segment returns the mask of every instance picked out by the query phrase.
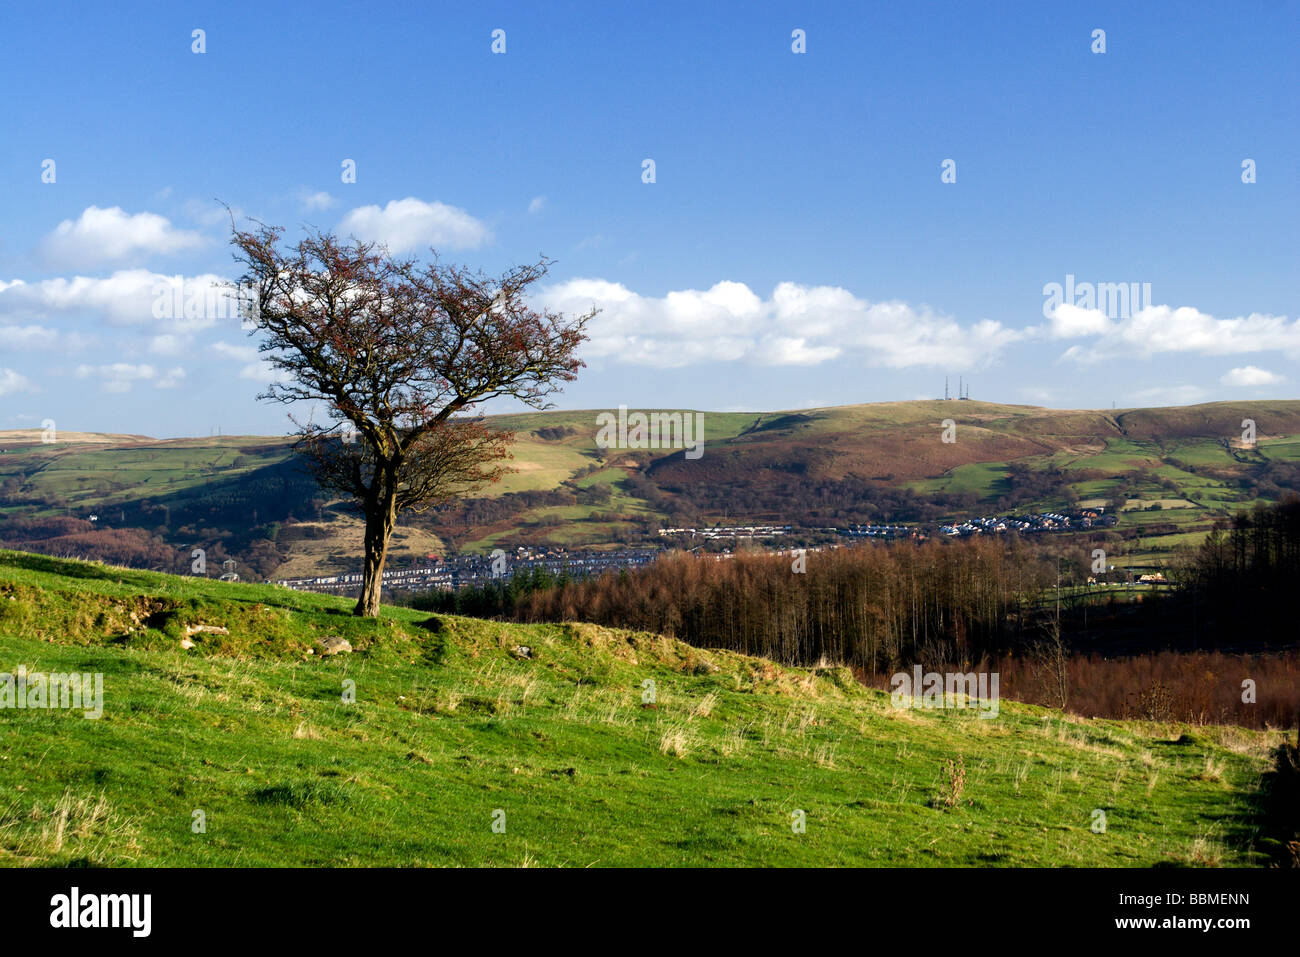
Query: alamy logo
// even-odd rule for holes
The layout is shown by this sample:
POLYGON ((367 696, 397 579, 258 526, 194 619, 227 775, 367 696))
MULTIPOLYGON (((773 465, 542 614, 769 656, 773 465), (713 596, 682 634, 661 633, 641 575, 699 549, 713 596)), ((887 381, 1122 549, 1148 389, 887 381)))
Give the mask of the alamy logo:
POLYGON ((915 665, 911 675, 905 672, 896 673, 891 678, 891 704, 896 708, 940 709, 947 708, 979 708, 981 719, 997 718, 999 710, 999 673, 924 673, 921 665, 915 665))
POLYGON ((1053 318, 1056 308, 1063 304, 1089 310, 1099 310, 1110 319, 1127 319, 1152 305, 1151 292, 1151 283, 1095 283, 1088 282, 1076 283, 1074 274, 1067 274, 1065 285, 1054 282, 1046 284, 1042 290, 1044 297, 1043 314, 1045 318, 1053 318))
POLYGON ((700 459, 703 453, 703 412, 628 412, 627 405, 620 405, 617 417, 611 412, 602 412, 597 417, 596 423, 599 428, 595 441, 600 449, 660 449, 683 448, 687 459, 700 459))
POLYGON ((50 901, 51 907, 50 926, 56 928, 130 928, 136 938, 148 937, 151 932, 151 894, 81 894, 78 887, 73 886, 69 894, 55 894, 50 901))
POLYGON ((247 331, 255 327, 259 311, 259 301, 257 288, 244 284, 219 284, 177 276, 158 279, 153 286, 152 316, 157 319, 181 320, 240 320, 242 328, 247 331))
POLYGON ((0 709, 70 709, 83 710, 85 719, 101 718, 103 711, 103 673, 59 673, 55 674, 29 673, 24 666, 19 666, 16 673, 0 672, 0 709))

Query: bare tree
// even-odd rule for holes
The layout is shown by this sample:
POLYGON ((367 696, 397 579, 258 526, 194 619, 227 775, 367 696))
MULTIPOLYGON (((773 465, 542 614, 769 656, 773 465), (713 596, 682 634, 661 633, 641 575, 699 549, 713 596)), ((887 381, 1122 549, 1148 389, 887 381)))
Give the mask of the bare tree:
POLYGON ((1070 656, 1069 648, 1062 634, 1059 616, 1046 622, 1044 626, 1045 636, 1034 644, 1030 650, 1031 671, 1036 675, 1040 691, 1047 705, 1064 710, 1068 703, 1070 692, 1070 678, 1069 674, 1070 656))
POLYGON ((1056 563, 1055 608, 1054 616, 1043 624, 1045 636, 1033 644, 1030 650, 1031 667, 1037 678, 1041 692, 1049 705, 1064 710, 1068 703, 1070 690, 1069 669, 1070 650, 1062 632, 1060 614, 1060 574, 1061 560, 1058 556, 1056 563))
POLYGON ((299 423, 297 447, 322 485, 356 499, 365 521, 363 584, 354 615, 377 617, 385 557, 399 511, 421 510, 500 478, 512 436, 467 415, 479 403, 495 397, 513 397, 535 408, 547 408, 546 399, 584 365, 575 355, 595 310, 572 319, 527 304, 528 289, 547 274, 551 260, 518 266, 495 278, 460 267, 393 257, 377 245, 313 230, 289 249, 281 249, 282 228, 263 225, 243 232, 232 224, 232 243, 246 273, 238 280, 250 303, 248 318, 263 338, 259 348, 277 375, 260 398, 291 404, 309 401, 328 408, 330 422, 299 423))

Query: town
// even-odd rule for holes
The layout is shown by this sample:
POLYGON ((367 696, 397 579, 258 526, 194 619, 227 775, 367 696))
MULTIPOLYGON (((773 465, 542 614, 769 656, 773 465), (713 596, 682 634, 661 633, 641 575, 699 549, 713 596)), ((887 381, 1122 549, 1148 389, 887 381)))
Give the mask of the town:
MULTIPOLYGON (((851 540, 924 540, 935 534, 954 538, 982 534, 1031 534, 1073 532, 1115 526, 1117 519, 1100 506, 1063 513, 1053 512, 971 517, 959 522, 933 526, 890 524, 805 528, 789 525, 742 525, 659 528, 658 534, 673 544, 661 547, 568 550, 560 547, 520 546, 509 552, 500 548, 487 555, 467 554, 441 559, 430 556, 430 564, 404 568, 389 568, 381 574, 384 591, 456 590, 494 580, 508 579, 520 571, 542 568, 554 575, 577 579, 597 576, 606 571, 645 565, 684 542, 699 541, 691 550, 725 542, 737 543, 789 537, 805 533, 835 534, 851 540)), ((332 594, 352 594, 362 581, 361 573, 267 581, 291 589, 332 594)), ((721 555, 730 555, 731 549, 723 545, 721 555)))

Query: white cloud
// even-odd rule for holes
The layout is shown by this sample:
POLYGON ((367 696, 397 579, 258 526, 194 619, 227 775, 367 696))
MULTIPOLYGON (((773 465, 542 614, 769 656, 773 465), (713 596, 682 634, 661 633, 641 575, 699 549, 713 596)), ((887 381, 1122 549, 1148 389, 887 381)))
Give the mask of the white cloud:
POLYGON ((162 356, 176 356, 188 352, 192 342, 193 337, 173 334, 161 334, 151 337, 148 348, 150 353, 162 356))
POLYGON ((210 351, 224 358, 243 363, 238 373, 239 378, 256 382, 260 384, 268 384, 275 381, 286 382, 290 380, 288 374, 277 370, 261 357, 258 347, 254 345, 237 345, 219 341, 212 343, 209 347, 210 351))
POLYGON ((182 367, 174 367, 155 383, 155 387, 159 389, 168 389, 173 388, 180 384, 186 377, 186 370, 182 367))
POLYGON ((1280 375, 1253 365, 1234 368, 1220 378, 1221 384, 1232 387, 1256 387, 1276 384, 1284 381, 1284 377, 1280 375))
POLYGON ((1093 338, 1092 345, 1072 345, 1061 357, 1083 362, 1130 357, 1145 358, 1168 353, 1190 353, 1204 355, 1232 355, 1259 352, 1276 352, 1300 359, 1300 318, 1289 322, 1287 317, 1254 313, 1244 317, 1219 319, 1191 307, 1149 306, 1127 318, 1111 319, 1099 310, 1060 304, 1053 312, 1049 326, 1029 331, 1057 338, 1093 338))
POLYGON ((29 283, 19 280, 0 282, 0 318, 44 320, 53 315, 98 317, 113 326, 151 325, 165 332, 190 332, 223 323, 238 323, 236 303, 223 292, 223 278, 212 274, 189 277, 175 277, 140 269, 118 270, 105 279, 81 276, 45 280, 29 283))
POLYGON ((265 385, 275 381, 286 382, 290 377, 285 373, 278 371, 262 358, 256 346, 242 345, 233 345, 223 342, 217 342, 210 346, 211 351, 225 358, 244 363, 237 374, 239 378, 265 385))
POLYGON ((531 214, 536 214, 541 212, 545 206, 548 198, 542 194, 533 198, 528 205, 528 212, 531 214))
POLYGON ((145 364, 112 363, 107 365, 93 366, 84 364, 77 367, 75 374, 78 379, 98 379, 104 392, 123 393, 130 391, 135 382, 155 379, 158 373, 152 366, 145 364))
POLYGON ((0 368, 0 396, 25 392, 34 391, 34 386, 27 378, 12 369, 0 368))
POLYGON ((1092 335, 1104 335, 1115 330, 1112 321, 1098 309, 1086 309, 1067 303, 1060 303, 1054 310, 1050 321, 1049 334, 1054 338, 1074 338, 1092 335))
POLYGON ((58 333, 53 329, 38 325, 28 325, 26 326, 0 326, 0 348, 17 350, 22 349, 47 349, 54 346, 58 338, 58 333))
POLYGON ((292 381, 292 377, 289 373, 275 369, 265 359, 243 365, 238 374, 239 378, 249 380, 263 385, 275 382, 285 383, 292 381))
POLYGON ((386 245, 391 253, 397 254, 430 247, 477 248, 492 238, 487 226, 461 209, 438 202, 429 203, 412 197, 389 202, 382 210, 377 204, 354 209, 345 216, 339 227, 339 232, 386 245))
POLYGON ((223 357, 244 362, 252 362, 258 360, 259 353, 257 347, 252 345, 234 345, 221 341, 210 344, 209 350, 223 357))
POLYGON ((125 393, 130 391, 136 382, 149 382, 159 389, 168 389, 177 387, 187 376, 185 369, 178 366, 170 369, 161 375, 152 365, 117 362, 111 364, 95 366, 86 364, 79 365, 74 372, 78 379, 98 379, 102 390, 109 393, 125 393))
POLYGON ((330 209, 337 203, 335 197, 324 191, 311 192, 304 190, 299 193, 299 201, 303 209, 309 212, 330 209))
POLYGON ((987 364, 1024 334, 987 319, 965 325, 927 308, 897 301, 871 302, 838 287, 810 287, 788 282, 778 285, 769 300, 762 299, 742 283, 723 281, 706 290, 673 291, 661 298, 640 296, 620 284, 598 279, 574 279, 542 291, 537 298, 548 308, 579 314, 596 304, 602 311, 590 324, 586 355, 660 367, 677 367, 712 361, 740 361, 779 366, 812 366, 843 356, 869 365, 896 368, 927 366, 966 368, 987 364))
POLYGON ((45 238, 40 247, 41 256, 48 263, 60 266, 83 266, 120 262, 129 258, 153 254, 172 254, 200 246, 206 241, 197 233, 175 229, 165 217, 152 213, 128 214, 119 207, 104 209, 91 205, 75 220, 64 220, 45 238))

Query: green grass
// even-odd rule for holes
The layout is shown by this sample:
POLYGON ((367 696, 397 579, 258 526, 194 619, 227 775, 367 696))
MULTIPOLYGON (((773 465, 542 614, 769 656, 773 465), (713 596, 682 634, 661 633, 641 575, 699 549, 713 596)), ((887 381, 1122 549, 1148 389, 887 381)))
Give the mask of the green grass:
POLYGON ((1300 442, 1292 438, 1289 439, 1260 439, 1259 448, 1265 458, 1275 461, 1300 462, 1300 442))
POLYGON ((736 654, 698 650, 665 638, 584 625, 518 626, 387 608, 380 622, 352 620, 345 600, 263 586, 231 585, 0 551, 0 670, 103 673, 105 714, 97 721, 66 711, 0 710, 0 863, 64 865, 952 865, 1107 866, 1257 864, 1255 794, 1274 735, 1236 729, 1080 719, 1003 700, 998 718, 984 721, 968 710, 910 711, 892 709, 886 694, 860 687, 844 668, 790 669, 736 654), (356 652, 325 659, 309 652, 317 638, 346 635, 356 652), (229 635, 197 634, 192 651, 179 646, 186 625, 227 626, 229 635), (962 794, 948 806, 950 760, 966 770, 962 794), (1091 831, 1094 808, 1106 813, 1106 833, 1091 831), (654 708, 642 703, 647 681, 655 683, 654 708), (806 815, 806 833, 791 828, 798 811, 806 815), (195 812, 203 812, 207 831, 194 833, 195 812), (534 649, 527 661, 511 653, 520 644, 534 649))
POLYGON ((909 483, 908 487, 919 494, 975 492, 982 500, 991 501, 1006 493, 1008 486, 1006 479, 1007 463, 992 462, 988 463, 977 463, 959 466, 938 478, 909 483))
POLYGON ((233 436, 208 439, 144 440, 144 444, 97 442, 62 443, 8 448, 0 458, 0 479, 13 475, 25 476, 21 499, 36 501, 55 501, 70 508, 83 509, 108 506, 200 488, 218 476, 226 478, 248 474, 257 469, 282 462, 291 455, 286 439, 233 436))
POLYGON ((1066 468, 1075 470, 1084 469, 1098 470, 1119 474, 1138 468, 1159 464, 1159 452, 1149 443, 1117 438, 1108 438, 1104 451, 1082 455, 1070 461, 1066 468))

